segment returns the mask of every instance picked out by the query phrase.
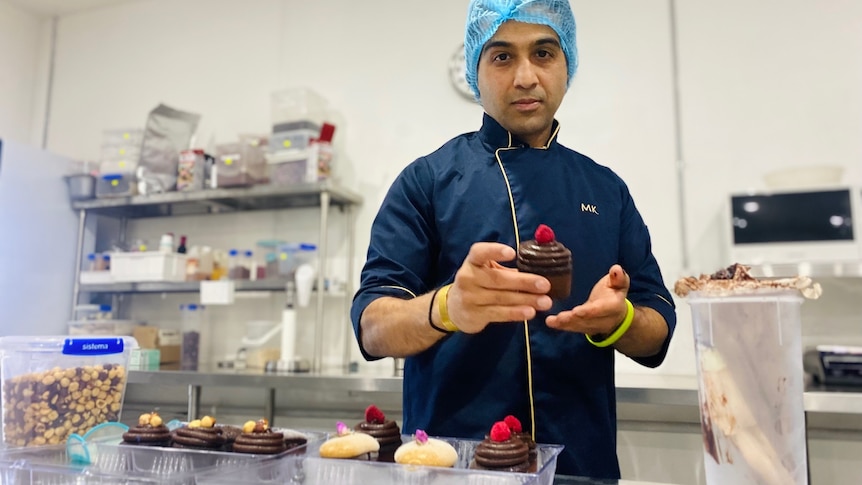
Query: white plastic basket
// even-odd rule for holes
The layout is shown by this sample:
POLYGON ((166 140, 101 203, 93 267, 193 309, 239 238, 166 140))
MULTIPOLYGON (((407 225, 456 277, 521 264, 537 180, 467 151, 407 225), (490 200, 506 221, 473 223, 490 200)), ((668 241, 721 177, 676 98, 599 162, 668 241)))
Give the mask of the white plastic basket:
POLYGON ((126 252, 124 253, 112 253, 110 273, 114 282, 180 282, 186 279, 186 270, 187 256, 182 254, 154 252, 126 252))

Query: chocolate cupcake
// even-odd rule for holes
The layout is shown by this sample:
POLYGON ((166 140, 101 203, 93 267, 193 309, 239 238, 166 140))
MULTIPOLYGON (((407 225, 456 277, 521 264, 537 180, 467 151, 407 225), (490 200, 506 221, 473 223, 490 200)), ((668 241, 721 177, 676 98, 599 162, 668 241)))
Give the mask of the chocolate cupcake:
POLYGON ((524 441, 527 445, 529 449, 529 460, 532 468, 534 468, 537 456, 537 445, 530 432, 523 431, 521 422, 515 416, 509 415, 504 418, 504 422, 509 426, 512 435, 524 441))
POLYGON ((173 439, 173 447, 182 448, 212 450, 223 450, 226 441, 222 428, 215 426, 215 419, 209 416, 204 416, 202 419, 189 422, 188 425, 175 431, 173 439))
POLYGON ((233 451, 238 453, 271 455, 283 452, 287 450, 284 433, 278 432, 273 432, 270 428, 266 419, 262 419, 255 422, 250 420, 244 424, 241 435, 237 437, 233 445, 233 451))
POLYGON ((222 433, 225 438, 225 445, 224 447, 226 451, 231 451, 234 443, 237 437, 241 435, 243 431, 241 427, 230 425, 222 425, 218 427, 222 430, 222 433))
POLYGON ((130 429, 122 435, 123 439, 122 444, 144 446, 158 446, 169 447, 171 443, 171 434, 169 429, 164 424, 162 418, 155 412, 147 414, 142 414, 139 418, 138 425, 130 429))
POLYGON ((523 242, 519 245, 517 259, 517 267, 519 271, 533 273, 543 276, 551 282, 551 288, 548 294, 552 299, 563 300, 571 294, 572 272, 572 258, 571 251, 555 240, 553 229, 541 223, 535 231, 535 239, 523 242))
POLYGON ((355 431, 367 434, 375 438, 380 445, 378 457, 378 461, 394 462, 394 452, 402 443, 400 428, 394 420, 387 420, 383 412, 374 405, 370 405, 365 412, 365 421, 358 423, 354 428, 355 431))
POLYGON ((492 428, 489 436, 476 447, 473 459, 470 464, 471 469, 502 471, 524 473, 528 472, 530 467, 529 458, 529 447, 523 440, 512 435, 508 425, 502 421, 498 421, 492 428))
POLYGON ((301 447, 307 444, 308 438, 305 434, 297 431, 283 429, 279 431, 283 434, 285 446, 287 450, 291 450, 295 448, 301 447))

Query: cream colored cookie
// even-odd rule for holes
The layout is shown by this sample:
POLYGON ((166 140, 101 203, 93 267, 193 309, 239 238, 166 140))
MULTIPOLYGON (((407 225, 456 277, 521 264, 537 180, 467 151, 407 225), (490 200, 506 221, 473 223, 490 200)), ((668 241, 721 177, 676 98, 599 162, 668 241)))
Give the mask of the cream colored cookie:
POLYGON ((448 443, 444 441, 432 438, 427 438, 427 442, 423 443, 415 440, 401 445, 396 451, 394 457, 396 463, 408 465, 418 465, 442 467, 453 467, 457 461, 458 458, 456 450, 448 443))
POLYGON ((379 451, 379 444, 377 440, 368 434, 360 433, 351 433, 333 437, 321 444, 319 451, 321 457, 328 458, 353 458, 365 454, 379 451))

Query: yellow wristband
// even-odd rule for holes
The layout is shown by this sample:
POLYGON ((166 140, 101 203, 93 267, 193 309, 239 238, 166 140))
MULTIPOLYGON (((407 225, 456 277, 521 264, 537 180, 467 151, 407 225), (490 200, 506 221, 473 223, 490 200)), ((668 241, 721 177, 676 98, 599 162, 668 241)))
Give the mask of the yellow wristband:
POLYGON ((452 285, 451 284, 443 286, 439 291, 438 300, 438 307, 443 328, 451 332, 456 332, 460 330, 450 319, 448 311, 448 292, 452 285))
POLYGON ((631 302, 626 297, 625 301, 627 309, 626 314, 621 324, 604 340, 597 342, 592 339, 590 335, 586 335, 587 340, 594 346, 602 348, 610 346, 617 342, 626 332, 630 327, 634 318, 634 308, 631 302))

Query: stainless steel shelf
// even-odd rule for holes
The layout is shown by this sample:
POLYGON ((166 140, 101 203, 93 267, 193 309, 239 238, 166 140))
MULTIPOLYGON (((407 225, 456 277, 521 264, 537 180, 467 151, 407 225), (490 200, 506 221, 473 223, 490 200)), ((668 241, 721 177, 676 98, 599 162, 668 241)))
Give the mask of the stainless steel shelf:
MULTIPOLYGON (((93 293, 131 294, 136 293, 192 293, 200 291, 200 282, 196 281, 186 282, 149 282, 127 283, 84 284, 80 285, 80 292, 93 293)), ((287 279, 265 279, 256 281, 244 280, 235 281, 235 290, 243 292, 252 291, 285 291, 287 279)))
POLYGON ((268 210, 310 207, 319 207, 321 203, 321 193, 328 193, 329 203, 341 207, 361 204, 362 197, 349 190, 329 182, 318 183, 285 186, 267 185, 260 185, 247 188, 231 188, 215 189, 187 192, 175 192, 116 198, 107 198, 73 202, 71 207, 76 210, 85 210, 89 213, 124 218, 140 218, 208 214, 243 211, 268 210))

